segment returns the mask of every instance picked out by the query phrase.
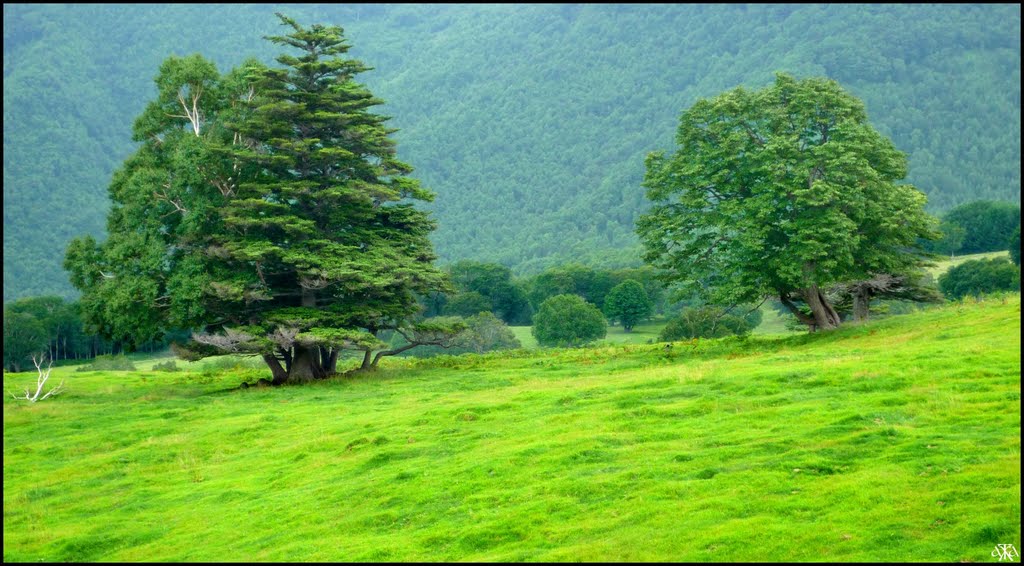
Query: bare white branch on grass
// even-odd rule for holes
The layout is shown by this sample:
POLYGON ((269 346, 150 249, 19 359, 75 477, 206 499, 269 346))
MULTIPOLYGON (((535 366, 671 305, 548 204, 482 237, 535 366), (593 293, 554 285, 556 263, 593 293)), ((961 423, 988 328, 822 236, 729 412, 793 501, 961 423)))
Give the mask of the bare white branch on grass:
POLYGON ((46 382, 49 379, 52 368, 52 359, 44 371, 41 364, 46 360, 46 354, 42 354, 37 361, 36 355, 32 355, 32 359, 38 371, 37 384, 37 388, 34 394, 30 392, 29 388, 25 389, 24 396, 20 397, 12 393, 11 396, 16 399, 24 399, 34 403, 45 399, 62 391, 64 386, 64 380, 56 387, 40 397, 46 382))

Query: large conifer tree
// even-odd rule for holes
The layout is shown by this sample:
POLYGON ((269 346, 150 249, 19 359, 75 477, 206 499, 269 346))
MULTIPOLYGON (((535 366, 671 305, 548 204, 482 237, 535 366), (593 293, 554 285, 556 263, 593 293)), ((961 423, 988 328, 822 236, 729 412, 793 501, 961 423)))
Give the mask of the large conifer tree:
POLYGON ((397 160, 386 117, 370 112, 381 102, 353 78, 369 68, 343 56, 349 48, 340 27, 317 25, 306 28, 278 13, 291 34, 266 38, 299 51, 276 58, 283 68, 268 68, 251 60, 225 77, 199 56, 168 59, 156 80, 160 94, 135 123, 135 136, 144 143, 115 176, 110 191, 114 206, 108 221, 109 238, 102 246, 85 237, 70 244, 66 262, 74 283, 82 292, 88 320, 106 336, 138 344, 172 327, 201 328, 192 345, 181 352, 198 355, 224 351, 262 354, 278 383, 319 378, 334 373, 341 348, 362 350, 364 367, 375 366, 381 356, 397 352, 376 338, 379 332, 393 328, 404 335, 409 345, 446 343, 459 328, 457 324, 412 324, 418 308, 414 295, 445 287, 442 273, 431 264, 435 258, 428 236, 435 223, 412 203, 431 200, 433 195, 408 176, 412 167, 397 160))

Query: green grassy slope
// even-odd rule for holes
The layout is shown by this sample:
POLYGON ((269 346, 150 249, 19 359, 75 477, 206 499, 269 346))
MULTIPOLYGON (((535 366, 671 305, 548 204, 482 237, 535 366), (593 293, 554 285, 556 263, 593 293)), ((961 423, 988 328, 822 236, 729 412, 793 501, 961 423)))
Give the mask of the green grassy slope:
MULTIPOLYGON (((621 345, 628 344, 646 344, 649 340, 656 342, 659 334, 667 322, 661 319, 645 321, 639 324, 629 333, 624 332, 622 325, 608 326, 606 338, 596 341, 596 346, 601 346, 617 344, 621 345)), ((533 335, 531 326, 512 326, 510 329, 525 349, 533 350, 540 347, 536 339, 533 335)))
POLYGON ((1009 251, 999 251, 997 252, 991 252, 963 255, 958 256, 951 258, 945 258, 937 262, 931 267, 927 269, 928 273, 937 279, 941 275, 953 267, 962 263, 969 261, 987 259, 993 259, 997 257, 1004 257, 1009 258, 1009 251))
MULTIPOLYGON (((332 380, 304 387, 230 389, 256 370, 222 373, 60 373, 68 379, 66 394, 34 405, 4 399, 4 561, 478 560, 749 561, 990 561, 995 543, 1020 544, 1020 299, 1014 298, 954 305, 821 334, 677 343, 667 352, 661 344, 424 360, 393 360, 374 376, 332 380)), ((5 374, 8 391, 35 381, 30 374, 5 374)))

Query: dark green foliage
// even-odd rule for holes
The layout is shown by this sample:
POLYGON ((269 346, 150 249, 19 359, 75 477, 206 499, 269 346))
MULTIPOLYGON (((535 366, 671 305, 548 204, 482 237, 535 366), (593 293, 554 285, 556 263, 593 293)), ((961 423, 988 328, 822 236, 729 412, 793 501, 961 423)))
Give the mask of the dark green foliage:
MULTIPOLYGON (((22 338, 17 339, 13 344, 27 336, 36 334, 34 330, 19 330, 17 326, 27 323, 31 326, 36 323, 40 324, 45 342, 39 351, 46 353, 47 357, 57 365, 67 360, 90 358, 100 353, 120 350, 119 346, 94 334, 84 327, 80 302, 68 302, 58 296, 45 296, 43 297, 25 297, 14 301, 5 305, 5 320, 14 325, 10 329, 5 325, 5 332, 9 331, 22 338)), ((141 345, 151 351, 163 348, 166 344, 155 342, 148 342, 141 345)), ((16 346, 11 351, 11 356, 21 348, 16 346)), ((22 365, 30 358, 22 356, 22 365)))
POLYGON ((955 266, 939 277, 939 288, 946 298, 954 300, 969 296, 978 296, 983 294, 1004 291, 1020 291, 1020 268, 1004 257, 997 258, 968 261, 955 266))
MULTIPOLYGON (((377 67, 364 80, 384 100, 400 135, 401 154, 440 198, 432 209, 440 227, 432 239, 445 262, 468 258, 500 262, 519 274, 534 274, 570 260, 608 269, 639 263, 633 222, 646 207, 640 185, 643 156, 653 148, 668 147, 680 108, 740 84, 756 89, 771 82, 774 70, 835 78, 864 100, 876 126, 910 157, 908 181, 928 192, 930 212, 937 213, 976 198, 1020 202, 1020 7, 1012 4, 757 5, 648 4, 640 5, 412 5, 306 4, 289 7, 301 21, 338 21, 353 40, 353 54, 377 67)), ((250 54, 269 65, 276 50, 259 37, 276 33, 272 4, 13 4, 4 5, 4 297, 76 293, 59 266, 69 239, 86 232, 103 241, 110 175, 136 147, 128 137, 132 122, 156 92, 150 78, 168 54, 203 53, 221 69, 235 68, 250 54)))
POLYGON ((607 333, 607 322, 601 312, 596 307, 577 295, 563 294, 549 298, 542 303, 534 316, 532 331, 533 335, 542 346, 580 346, 605 337, 607 333))
POLYGON ((537 309, 546 300, 557 295, 566 294, 574 294, 579 296, 594 305, 603 305, 607 294, 615 284, 612 274, 609 270, 596 269, 576 263, 572 263, 552 268, 530 279, 527 284, 528 290, 527 294, 532 305, 537 309))
POLYGON ((640 283, 630 278, 611 289, 606 298, 604 304, 604 314, 610 319, 618 320, 626 332, 630 332, 637 322, 650 316, 653 311, 653 305, 640 283))
POLYGON ((349 47, 339 27, 315 24, 306 29, 288 17, 278 15, 289 34, 266 38, 295 52, 276 57, 282 68, 269 68, 251 60, 223 76, 201 55, 167 58, 156 78, 158 94, 134 123, 135 139, 143 144, 116 174, 109 190, 114 205, 108 220, 110 237, 101 245, 86 236, 69 245, 66 265, 82 295, 85 319, 103 335, 132 345, 164 335, 167 328, 203 328, 191 350, 197 356, 220 352, 261 354, 277 383, 321 378, 333 373, 341 348, 363 351, 363 368, 374 367, 381 356, 396 354, 375 336, 387 328, 405 333, 411 342, 441 344, 461 329, 411 322, 419 308, 415 298, 445 288, 443 274, 431 264, 435 258, 428 236, 435 223, 413 204, 434 197, 407 175, 413 168, 397 159, 386 117, 370 111, 381 102, 353 77, 369 69, 358 60, 343 57, 349 47))
POLYGON ((958 252, 964 254, 970 254, 1003 250, 1015 227, 1020 224, 1020 205, 1006 202, 986 201, 975 201, 958 206, 944 215, 943 222, 958 225, 964 229, 963 240, 958 252))
POLYGON ((868 123, 863 103, 831 80, 814 78, 801 80, 779 73, 774 85, 754 92, 739 88, 698 102, 681 115, 676 141, 680 148, 669 157, 658 151, 648 156, 645 184, 652 211, 641 217, 636 226, 646 250, 644 259, 665 272, 667 280, 677 283, 682 294, 695 294, 712 304, 756 303, 768 296, 778 296, 787 306, 800 299, 810 307, 810 317, 793 305, 792 312, 811 329, 831 329, 842 323, 825 290, 836 283, 869 279, 880 274, 902 274, 921 269, 923 256, 912 252, 918 238, 934 238, 932 218, 923 211, 925 196, 912 186, 898 183, 906 174, 906 156, 868 123))
POLYGON ((752 330, 757 328, 761 323, 763 319, 763 314, 758 305, 739 305, 731 312, 744 319, 752 330))
MULTIPOLYGON (((482 310, 492 310, 508 324, 529 324, 532 311, 522 288, 513 281, 511 270, 499 264, 470 261, 459 261, 447 267, 453 285, 461 291, 467 291, 479 293, 492 305, 482 310)), ((471 316, 481 311, 467 312, 464 316, 471 316)), ((451 314, 460 314, 452 311, 451 314)))
POLYGON ((443 310, 445 315, 454 316, 470 317, 482 312, 490 312, 492 309, 491 301, 480 293, 475 291, 466 291, 460 293, 449 299, 443 310))
POLYGON ((663 283, 657 276, 657 270, 648 265, 635 268, 624 268, 610 271, 610 275, 612 280, 615 284, 619 284, 624 281, 630 279, 640 282, 642 285, 645 293, 651 301, 654 311, 659 314, 664 314, 667 307, 668 294, 663 283))
MULTIPOLYGON (((5 305, 5 337, 8 331, 7 317, 17 315, 11 320, 13 336, 19 336, 12 344, 25 345, 23 341, 37 334, 33 322, 41 324, 43 345, 39 352, 45 352, 50 360, 57 361, 78 353, 85 349, 86 338, 84 334, 77 304, 66 302, 63 298, 55 296, 26 297, 5 305), (30 326, 19 330, 17 327, 25 324, 30 326)), ((7 349, 5 345, 5 365, 7 365, 7 349)), ((14 351, 21 351, 22 347, 16 346, 14 351)), ((22 361, 28 360, 27 356, 22 356, 22 361)))
POLYGON ((1008 243, 1008 248, 1010 257, 1014 264, 1020 266, 1021 251, 1020 236, 1020 224, 1018 224, 1011 236, 1008 243))
POLYGON ((154 364, 152 368, 153 371, 174 372, 180 371, 175 361, 171 360, 165 362, 154 364))
POLYGON ((684 308, 678 316, 670 321, 663 329, 659 336, 659 341, 666 342, 696 338, 716 338, 733 335, 747 335, 757 326, 746 318, 728 313, 720 307, 708 306, 684 308))
POLYGON ((47 332, 42 322, 30 313, 22 312, 12 312, 5 308, 3 318, 3 359, 4 367, 11 371, 18 372, 29 366, 31 357, 40 355, 46 351, 48 346, 47 332))
POLYGON ((658 278, 656 270, 648 265, 610 270, 582 265, 577 262, 553 267, 541 273, 522 280, 522 286, 526 291, 526 295, 535 309, 548 299, 557 295, 571 294, 580 296, 593 305, 603 307, 608 294, 612 288, 628 279, 633 279, 640 282, 655 311, 663 314, 667 306, 667 294, 663 282, 658 278))
POLYGON ((942 235, 938 240, 932 241, 925 241, 925 249, 944 255, 953 256, 962 249, 966 231, 964 227, 958 223, 945 219, 940 222, 938 229, 942 235))

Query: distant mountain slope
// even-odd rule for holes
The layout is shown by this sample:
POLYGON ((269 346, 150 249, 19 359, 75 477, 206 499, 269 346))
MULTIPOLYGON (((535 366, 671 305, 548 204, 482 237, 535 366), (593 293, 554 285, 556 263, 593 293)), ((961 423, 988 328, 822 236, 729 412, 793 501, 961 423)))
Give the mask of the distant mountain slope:
POLYGON ((379 111, 393 117, 400 156, 417 168, 416 175, 438 195, 433 207, 440 226, 433 239, 444 261, 467 258, 501 261, 523 274, 569 258, 609 266, 637 261, 633 221, 643 209, 643 156, 653 149, 670 149, 679 113, 696 100, 742 84, 758 88, 780 70, 799 76, 830 76, 865 101, 871 121, 911 157, 910 181, 927 193, 933 213, 976 198, 1020 201, 1020 5, 772 5, 750 6, 712 5, 404 5, 376 5, 4 5, 4 300, 42 293, 73 294, 60 265, 68 238, 86 231, 101 236, 107 207, 106 186, 113 170, 132 149, 129 125, 153 93, 152 78, 166 55, 202 52, 226 70, 251 54, 269 62, 277 50, 260 37, 278 31, 273 11, 282 11, 304 22, 343 25, 357 57, 376 68, 362 78, 386 103, 379 111))

